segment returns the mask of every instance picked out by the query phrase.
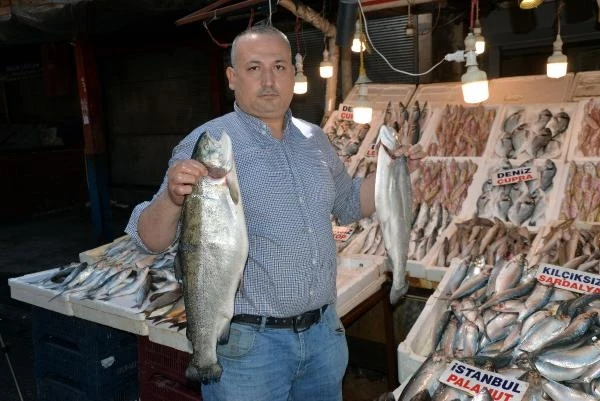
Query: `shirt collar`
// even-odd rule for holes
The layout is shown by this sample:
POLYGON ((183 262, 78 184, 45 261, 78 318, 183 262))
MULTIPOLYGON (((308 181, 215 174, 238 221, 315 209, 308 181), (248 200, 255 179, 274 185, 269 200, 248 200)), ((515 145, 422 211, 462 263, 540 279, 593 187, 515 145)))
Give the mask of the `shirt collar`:
MULTIPOLYGON (((240 118, 250 126, 250 127, 264 135, 271 137, 270 129, 263 121, 256 117, 249 114, 242 110, 236 102, 234 102, 234 110, 240 118)), ((289 130, 292 123, 292 113, 289 107, 284 116, 283 128, 284 130, 284 137, 289 130)))

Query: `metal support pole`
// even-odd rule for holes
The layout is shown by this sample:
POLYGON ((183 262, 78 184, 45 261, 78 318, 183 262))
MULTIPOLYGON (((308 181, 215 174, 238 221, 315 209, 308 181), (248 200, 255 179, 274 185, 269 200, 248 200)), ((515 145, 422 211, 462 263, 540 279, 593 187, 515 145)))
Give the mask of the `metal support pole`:
POLYGON ((18 381, 13 369, 8 353, 8 350, 3 340, 1 333, 0 334, 0 348, 3 352, 4 354, 10 371, 20 399, 22 401, 24 401, 18 381))

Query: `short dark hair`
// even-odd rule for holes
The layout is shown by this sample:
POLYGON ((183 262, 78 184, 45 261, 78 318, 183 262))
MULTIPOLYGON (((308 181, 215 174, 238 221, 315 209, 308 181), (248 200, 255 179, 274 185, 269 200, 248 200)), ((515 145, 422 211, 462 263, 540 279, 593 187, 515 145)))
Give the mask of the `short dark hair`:
POLYGON ((290 50, 290 60, 292 57, 291 47, 288 39, 286 35, 278 29, 270 25, 255 25, 245 30, 236 36, 232 43, 230 54, 230 60, 231 66, 235 66, 236 53, 239 39, 245 36, 253 34, 262 35, 273 35, 281 37, 282 39, 287 45, 290 50))

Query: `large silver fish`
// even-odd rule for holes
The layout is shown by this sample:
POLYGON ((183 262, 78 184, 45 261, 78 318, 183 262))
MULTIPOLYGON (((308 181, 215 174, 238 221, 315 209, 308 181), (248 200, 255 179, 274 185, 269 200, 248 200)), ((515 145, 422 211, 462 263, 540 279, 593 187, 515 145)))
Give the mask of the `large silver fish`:
POLYGON ((193 354, 186 371, 188 379, 206 383, 219 380, 223 369, 217 361, 216 347, 218 342, 225 342, 228 338, 230 321, 234 311, 234 297, 240 283, 248 252, 248 238, 240 191, 233 157, 231 139, 223 131, 219 140, 209 133, 202 134, 197 142, 193 152, 192 158, 204 164, 208 170, 208 176, 203 178, 186 198, 183 205, 181 234, 176 262, 183 279, 183 289, 187 319, 187 336, 193 347, 193 354))
POLYGON ((402 155, 397 157, 393 155, 398 146, 396 134, 392 128, 382 124, 379 130, 379 144, 375 190, 375 205, 380 222, 386 251, 392 264, 393 280, 390 296, 391 303, 395 304, 401 296, 405 294, 408 289, 408 284, 405 277, 412 218, 412 196, 411 185, 406 156, 402 155))

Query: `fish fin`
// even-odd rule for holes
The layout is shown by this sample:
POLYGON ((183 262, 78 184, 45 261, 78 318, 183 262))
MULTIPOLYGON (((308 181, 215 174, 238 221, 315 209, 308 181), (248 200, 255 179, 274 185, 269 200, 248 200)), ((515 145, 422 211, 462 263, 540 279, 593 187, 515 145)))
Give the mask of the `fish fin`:
POLYGON ((185 372, 186 377, 190 380, 204 384, 207 384, 219 381, 222 373, 222 367, 218 362, 209 366, 204 368, 200 368, 195 366, 191 361, 185 372))
POLYGON ((237 205, 240 201, 240 191, 237 179, 235 179, 233 175, 229 175, 226 179, 227 187, 228 187, 230 196, 233 202, 237 205))
POLYGON ((181 260, 180 261, 180 256, 179 252, 175 255, 174 262, 174 268, 175 278, 180 282, 182 282, 184 277, 183 272, 183 264, 181 260))

